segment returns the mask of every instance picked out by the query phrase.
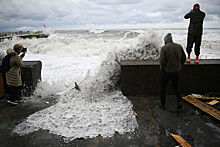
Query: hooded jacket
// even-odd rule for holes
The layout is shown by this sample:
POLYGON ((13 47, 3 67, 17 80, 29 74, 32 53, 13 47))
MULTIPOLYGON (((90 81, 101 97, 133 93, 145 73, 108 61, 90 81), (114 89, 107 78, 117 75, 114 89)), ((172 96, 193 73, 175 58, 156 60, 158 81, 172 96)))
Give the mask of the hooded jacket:
POLYGON ((189 19, 190 17, 190 23, 188 29, 188 33, 194 35, 202 35, 203 31, 203 21, 205 17, 205 13, 199 10, 201 9, 197 8, 194 8, 194 9, 189 12, 189 13, 184 16, 185 19, 189 19))
POLYGON ((17 87, 22 85, 21 74, 22 61, 20 57, 13 49, 9 49, 5 52, 9 55, 10 55, 10 69, 7 73, 6 71, 6 82, 8 86, 12 86, 17 87))
POLYGON ((177 72, 181 71, 182 67, 185 62, 186 58, 186 56, 182 47, 182 46, 176 43, 174 43, 171 41, 167 43, 161 48, 160 57, 160 67, 161 71, 170 72, 177 72))

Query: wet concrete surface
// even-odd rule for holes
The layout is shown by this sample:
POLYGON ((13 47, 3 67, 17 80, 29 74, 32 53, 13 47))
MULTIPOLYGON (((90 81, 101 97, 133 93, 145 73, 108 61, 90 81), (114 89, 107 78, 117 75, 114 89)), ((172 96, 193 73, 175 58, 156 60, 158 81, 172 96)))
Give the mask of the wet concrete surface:
MULTIPOLYGON (((12 134, 11 132, 15 127, 17 125, 26 119, 27 117, 35 112, 55 104, 52 102, 46 105, 45 101, 40 103, 35 103, 25 102, 15 106, 7 104, 5 99, 0 99, 0 147, 10 147, 14 146, 18 147, 31 146, 43 146, 50 147, 63 146, 86 147, 140 147, 152 146, 172 147, 176 146, 177 144, 168 134, 172 133, 180 135, 191 145, 197 147, 207 147, 205 146, 215 147, 220 146, 220 123, 197 109, 187 102, 183 101, 183 110, 177 110, 176 101, 175 96, 167 96, 167 102, 166 111, 159 108, 160 101, 158 97, 149 97, 147 96, 143 97, 128 97, 132 102, 134 106, 133 108, 137 115, 137 119, 139 126, 134 132, 121 135, 116 132, 114 136, 110 138, 103 138, 100 136, 90 139, 81 139, 83 138, 76 139, 68 143, 65 143, 64 139, 57 135, 51 134, 47 131, 41 130, 27 135, 21 136, 17 134, 12 134)), ((215 107, 219 108, 217 104, 215 107)))

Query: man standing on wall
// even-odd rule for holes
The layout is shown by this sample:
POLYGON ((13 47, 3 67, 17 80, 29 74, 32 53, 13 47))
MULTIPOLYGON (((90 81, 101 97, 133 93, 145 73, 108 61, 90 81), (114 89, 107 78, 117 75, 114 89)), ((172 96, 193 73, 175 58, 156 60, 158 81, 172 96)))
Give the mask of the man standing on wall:
POLYGON ((189 19, 190 17, 190 23, 188 29, 187 45, 186 50, 188 54, 188 56, 186 62, 189 63, 190 63, 190 54, 192 50, 193 45, 195 42, 195 48, 194 46, 196 58, 195 61, 195 63, 199 64, 199 58, 198 60, 200 53, 200 49, 201 41, 203 30, 203 22, 205 15, 205 13, 201 11, 200 10, 200 6, 197 2, 196 4, 194 4, 193 8, 189 13, 184 16, 185 19, 189 19))
POLYGON ((172 83, 177 100, 177 103, 178 109, 182 109, 182 105, 181 100, 182 100, 180 91, 179 86, 179 82, 180 72, 182 69, 182 67, 186 60, 186 56, 185 54, 182 46, 178 44, 173 42, 172 39, 171 33, 168 33, 164 38, 165 45, 161 48, 160 57, 160 68, 162 73, 161 92, 161 104, 160 108, 165 109, 166 101, 166 88, 169 81, 170 79, 172 82, 172 83))

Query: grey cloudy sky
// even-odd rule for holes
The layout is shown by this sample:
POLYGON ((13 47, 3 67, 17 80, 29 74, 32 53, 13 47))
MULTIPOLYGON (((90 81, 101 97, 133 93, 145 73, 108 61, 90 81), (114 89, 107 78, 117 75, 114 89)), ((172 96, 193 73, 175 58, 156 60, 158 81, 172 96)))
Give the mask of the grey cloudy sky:
POLYGON ((206 13, 205 24, 203 25, 207 28, 220 28, 220 0, 184 0, 180 1, 174 0, 0 0, 0 31, 8 31, 28 29, 41 29, 43 24, 52 29, 103 29, 132 28, 184 28, 188 26, 189 21, 183 19, 184 15, 190 11, 194 3, 198 2, 201 6, 201 10, 206 13))

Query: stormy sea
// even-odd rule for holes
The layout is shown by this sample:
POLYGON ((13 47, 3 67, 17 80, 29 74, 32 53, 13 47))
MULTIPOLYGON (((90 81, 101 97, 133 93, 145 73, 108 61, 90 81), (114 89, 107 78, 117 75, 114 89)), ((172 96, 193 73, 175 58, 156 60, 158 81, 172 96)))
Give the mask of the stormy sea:
MULTIPOLYGON (((48 97, 52 97, 56 103, 48 108, 36 112, 28 117, 14 128, 13 132, 22 135, 28 134, 41 129, 46 130, 50 133, 62 136, 67 143, 77 138, 91 138, 100 135, 103 137, 111 137, 117 132, 121 134, 132 132, 138 127, 138 123, 136 119, 136 113, 132 110, 133 104, 120 92, 120 61, 129 59, 134 60, 157 60, 159 57, 160 50, 164 43, 162 38, 168 33, 172 33, 173 41, 182 45, 185 50, 186 46, 187 34, 187 29, 157 29, 153 30, 64 30, 58 30, 56 31, 48 30, 49 38, 29 39, 14 38, 11 40, 7 40, 0 42, 1 54, 2 56, 8 48, 12 48, 14 44, 22 44, 29 49, 23 60, 25 61, 40 60, 42 63, 42 81, 40 81, 33 95, 29 97, 23 97, 24 102, 29 102, 36 103, 42 101, 46 101, 48 97), (78 82, 81 91, 74 89, 74 82, 78 82)), ((220 29, 204 29, 204 33, 202 39, 201 50, 201 54, 200 58, 205 59, 220 59, 220 29)), ((192 53, 192 58, 195 58, 194 53, 192 53)))

